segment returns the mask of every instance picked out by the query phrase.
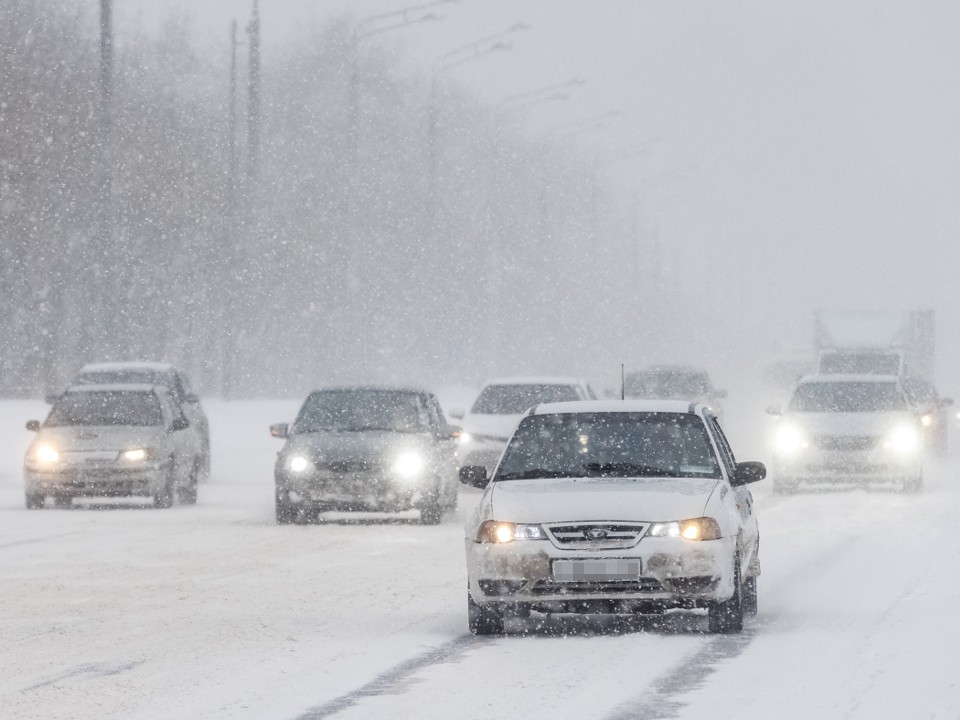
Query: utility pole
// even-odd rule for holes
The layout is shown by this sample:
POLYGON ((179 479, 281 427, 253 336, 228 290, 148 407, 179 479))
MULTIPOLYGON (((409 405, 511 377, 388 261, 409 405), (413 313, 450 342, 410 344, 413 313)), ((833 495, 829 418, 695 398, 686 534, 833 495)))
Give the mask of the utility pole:
POLYGON ((100 119, 102 164, 100 217, 102 258, 100 267, 104 286, 101 290, 101 320, 103 324, 101 331, 102 344, 99 350, 116 359, 125 359, 126 351, 121 280, 116 222, 117 208, 114 186, 113 96, 113 55, 112 0, 100 0, 100 119))
POLYGON ((248 135, 247 174, 249 207, 252 218, 252 225, 255 230, 258 212, 259 188, 261 156, 260 119, 261 107, 260 19, 258 9, 258 1, 254 0, 252 18, 247 28, 249 39, 248 100, 248 135))
POLYGON ((237 240, 241 237, 241 225, 239 214, 241 184, 238 145, 238 119, 237 108, 238 74, 237 57, 238 53, 237 20, 232 20, 230 28, 230 44, 231 48, 229 84, 227 182, 226 194, 227 212, 223 242, 228 251, 225 257, 232 258, 227 268, 226 286, 223 293, 224 303, 222 308, 221 325, 225 333, 223 345, 222 368, 222 390, 224 398, 233 399, 237 389, 237 358, 245 315, 242 311, 243 293, 243 280, 246 270, 246 254, 237 240))

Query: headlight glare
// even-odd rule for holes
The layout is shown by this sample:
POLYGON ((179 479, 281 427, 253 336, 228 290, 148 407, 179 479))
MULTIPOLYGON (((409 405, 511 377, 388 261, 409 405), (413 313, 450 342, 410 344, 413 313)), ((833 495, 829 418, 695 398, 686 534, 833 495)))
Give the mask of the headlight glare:
POLYGON ((311 462, 305 457, 301 455, 293 455, 288 462, 288 466, 291 471, 295 473, 303 473, 311 466, 311 462))
POLYGON ((470 433, 464 432, 461 431, 458 436, 458 440, 461 445, 467 444, 473 441, 473 438, 470 433))
POLYGON ((133 462, 140 462, 146 460, 154 455, 153 450, 146 448, 132 448, 124 451, 120 453, 120 459, 124 461, 133 462))
POLYGON ((908 454, 917 450, 920 443, 919 433, 915 427, 906 425, 895 428, 885 443, 885 446, 900 454, 908 454))
POLYGON ((419 453, 413 452, 406 452, 398 457, 393 466, 393 470, 402 477, 407 478, 412 478, 418 476, 422 471, 424 467, 424 462, 423 458, 419 453))
POLYGON ((920 424, 924 427, 930 427, 933 423, 933 416, 928 413, 920 416, 920 424))
POLYGON ((711 540, 716 540, 722 537, 719 525, 714 518, 706 517, 702 517, 680 521, 653 523, 647 533, 652 537, 677 537, 692 541, 711 540))
POLYGON ((776 434, 775 441, 775 446, 778 451, 785 454, 794 454, 807 447, 808 443, 800 429, 793 425, 788 425, 779 426, 776 434))
POLYGON ((60 454, 56 448, 48 444, 40 444, 34 452, 34 458, 37 462, 47 464, 53 464, 60 461, 60 454))
POLYGON ((483 543, 495 543, 499 544, 525 540, 541 540, 546 538, 545 534, 541 526, 536 524, 521 524, 489 520, 482 523, 477 533, 476 542, 483 543))

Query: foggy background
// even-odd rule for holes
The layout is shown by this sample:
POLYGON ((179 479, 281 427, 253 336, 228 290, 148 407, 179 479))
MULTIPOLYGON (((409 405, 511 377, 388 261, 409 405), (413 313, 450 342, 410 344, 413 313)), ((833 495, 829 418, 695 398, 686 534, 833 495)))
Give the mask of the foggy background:
POLYGON ((247 119, 250 0, 119 0, 115 3, 114 178, 118 221, 112 258, 101 234, 98 2, 0 0, 0 338, 0 395, 34 397, 63 383, 84 361, 161 358, 185 367, 205 396, 291 396, 329 382, 380 381, 474 384, 491 374, 578 374, 612 387, 620 368, 667 361, 704 365, 719 386, 761 378, 768 363, 811 352, 813 310, 834 307, 873 309, 936 308, 938 332, 938 380, 945 395, 956 394, 952 359, 960 352, 957 301, 960 91, 956 80, 960 7, 948 0, 835 2, 568 0, 464 0, 431 9, 443 17, 353 39, 366 20, 417 2, 262 0, 262 83, 259 162, 251 176, 247 119), (520 24, 504 47, 441 71, 447 53, 520 24), (230 164, 230 21, 238 21, 237 134, 230 164), (103 301, 113 266, 122 300, 119 342, 103 301))

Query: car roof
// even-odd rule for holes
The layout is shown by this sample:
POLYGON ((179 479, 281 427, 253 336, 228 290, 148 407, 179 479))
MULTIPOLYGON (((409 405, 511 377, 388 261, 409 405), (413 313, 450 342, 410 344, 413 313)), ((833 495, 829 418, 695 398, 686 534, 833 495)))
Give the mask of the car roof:
POLYGON ((692 414, 701 414, 705 408, 703 404, 679 400, 606 400, 597 400, 575 401, 539 404, 530 410, 529 414, 534 415, 561 414, 575 413, 654 412, 692 414))
POLYGON ((169 394, 169 390, 165 387, 160 385, 144 384, 100 384, 98 385, 74 385, 67 388, 65 392, 73 393, 76 392, 123 392, 128 393, 132 392, 159 393, 169 394))
POLYGON ((140 361, 120 361, 118 362, 90 363, 82 366, 77 373, 132 370, 163 372, 176 370, 172 364, 160 362, 140 361))
POLYGON ((344 385, 342 386, 331 386, 314 389, 310 394, 324 392, 341 392, 345 391, 378 392, 393 392, 413 394, 432 395, 433 393, 422 388, 406 386, 382 385, 344 385))
POLYGON ((530 384, 545 385, 562 385, 581 386, 587 384, 585 380, 581 378, 566 376, 518 376, 514 377, 507 377, 493 378, 489 379, 484 382, 484 387, 495 385, 526 385, 530 384))
POLYGON ((861 374, 823 373, 825 374, 816 374, 806 375, 800 378, 797 384, 802 384, 814 382, 858 382, 895 383, 900 384, 900 377, 896 375, 868 374, 863 373, 861 374))
POLYGON ((707 374, 706 370, 699 367, 688 365, 678 365, 661 364, 657 365, 652 365, 629 371, 628 374, 633 373, 665 373, 688 374, 707 374))

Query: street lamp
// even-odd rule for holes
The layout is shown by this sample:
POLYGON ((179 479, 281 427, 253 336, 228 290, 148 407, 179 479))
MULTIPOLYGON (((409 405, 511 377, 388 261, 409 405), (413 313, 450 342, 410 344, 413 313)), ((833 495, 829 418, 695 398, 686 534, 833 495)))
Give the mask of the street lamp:
POLYGON ((587 81, 581 78, 573 78, 565 82, 558 83, 506 97, 500 101, 500 105, 509 108, 520 108, 556 100, 569 100, 570 94, 565 91, 569 88, 585 85, 587 81))

